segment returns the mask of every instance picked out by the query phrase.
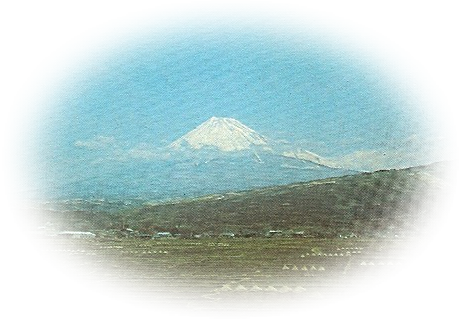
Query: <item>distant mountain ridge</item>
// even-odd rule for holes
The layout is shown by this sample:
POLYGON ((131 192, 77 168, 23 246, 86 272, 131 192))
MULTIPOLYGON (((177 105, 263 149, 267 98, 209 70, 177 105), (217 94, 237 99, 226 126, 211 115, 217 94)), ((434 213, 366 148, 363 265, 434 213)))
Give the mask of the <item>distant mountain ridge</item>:
MULTIPOLYGON (((90 203, 83 200, 46 205, 45 212, 60 220, 64 228, 106 229, 127 224, 131 227, 147 233, 154 231, 171 231, 187 235, 206 232, 217 235, 226 231, 231 231, 240 235, 264 235, 266 231, 273 229, 304 231, 306 236, 321 237, 335 237, 354 234, 359 236, 378 237, 392 237, 408 235, 419 229, 438 193, 446 187, 444 176, 446 165, 442 163, 397 170, 384 170, 371 173, 365 173, 292 184, 274 186, 251 190, 212 194, 166 202, 146 202, 141 200, 121 201, 109 203, 105 200, 94 200, 90 203), (110 206, 119 210, 119 214, 108 211, 110 206)), ((45 222, 51 218, 44 218, 45 222)))
POLYGON ((291 150, 290 146, 271 140, 233 118, 212 117, 194 129, 177 139, 161 150, 167 157, 150 159, 140 162, 101 162, 95 167, 96 171, 71 182, 59 182, 50 193, 60 199, 87 198, 112 198, 119 199, 140 197, 157 200, 163 200, 258 188, 353 174, 359 171, 343 168, 330 160, 307 150, 291 150))
POLYGON ((308 235, 319 236, 333 236, 350 234, 394 237, 394 235, 433 235, 446 232, 460 235, 460 160, 452 160, 400 170, 387 170, 326 179, 302 183, 271 187, 236 193, 231 193, 144 207, 131 213, 128 220, 135 223, 149 218, 153 223, 166 229, 178 226, 196 231, 211 231, 216 232, 231 231, 242 234, 252 232, 260 233, 270 229, 281 229, 304 230, 308 235))
POLYGON ((116 166, 104 165, 106 169, 100 171, 101 175, 94 175, 48 187, 52 199, 76 199, 102 198, 113 199, 138 198, 157 200, 165 200, 250 189, 332 177, 353 174, 357 171, 325 167, 311 162, 286 157, 270 153, 260 154, 245 150, 217 157, 215 153, 200 155, 195 153, 163 160, 135 163, 120 163, 116 166))

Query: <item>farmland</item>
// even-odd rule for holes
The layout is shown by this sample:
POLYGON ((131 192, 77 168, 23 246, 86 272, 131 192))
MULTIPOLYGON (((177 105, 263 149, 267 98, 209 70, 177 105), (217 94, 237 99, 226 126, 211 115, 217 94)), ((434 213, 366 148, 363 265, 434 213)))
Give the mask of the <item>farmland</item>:
POLYGON ((121 240, 107 241, 97 240, 3 240, 0 244, 0 320, 431 320, 454 320, 460 318, 460 296, 455 292, 460 283, 460 246, 457 239, 419 238, 394 240, 384 239, 285 239, 281 238, 229 239, 209 239, 191 240, 121 240))

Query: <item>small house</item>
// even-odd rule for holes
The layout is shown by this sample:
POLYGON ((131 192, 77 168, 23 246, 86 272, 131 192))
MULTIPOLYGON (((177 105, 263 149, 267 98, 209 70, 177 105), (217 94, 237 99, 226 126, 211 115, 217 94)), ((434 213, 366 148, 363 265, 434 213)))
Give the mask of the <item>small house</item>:
POLYGON ((218 236, 225 238, 234 238, 235 236, 235 234, 231 232, 226 232, 222 233, 218 236))
POLYGON ((292 235, 292 237, 297 238, 304 238, 305 236, 305 232, 303 231, 296 231, 298 232, 294 232, 292 235))
POLYGON ((279 230, 271 230, 266 233, 266 237, 279 237, 283 236, 283 231, 279 230))
POLYGON ((75 239, 86 239, 95 238, 96 236, 96 234, 90 232, 78 231, 64 231, 57 234, 59 235, 57 236, 61 237, 75 239))
POLYGON ((154 234, 152 238, 154 239, 161 238, 171 238, 174 236, 170 233, 172 232, 158 232, 154 234))

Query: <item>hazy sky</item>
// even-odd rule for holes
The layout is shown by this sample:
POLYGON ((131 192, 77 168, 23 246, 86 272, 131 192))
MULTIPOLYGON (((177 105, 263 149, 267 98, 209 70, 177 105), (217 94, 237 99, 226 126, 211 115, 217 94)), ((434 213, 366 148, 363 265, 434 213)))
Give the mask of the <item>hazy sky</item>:
POLYGON ((372 168, 394 167, 450 158, 460 157, 459 50, 460 2, 402 1, 198 1, 44 0, 38 1, 0 0, 1 32, 0 188, 4 191, 21 190, 85 178, 105 171, 104 166, 117 162, 156 161, 142 156, 170 143, 212 116, 233 117, 273 140, 285 140, 294 146, 351 164, 372 168))

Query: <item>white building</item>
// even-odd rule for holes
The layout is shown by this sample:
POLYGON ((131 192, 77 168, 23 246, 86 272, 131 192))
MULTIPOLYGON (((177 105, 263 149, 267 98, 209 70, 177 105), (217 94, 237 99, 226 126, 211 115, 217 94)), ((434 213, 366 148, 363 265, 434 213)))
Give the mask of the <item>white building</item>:
POLYGON ((171 238, 174 236, 170 233, 172 232, 157 232, 157 233, 153 235, 154 240, 156 238, 171 238))
POLYGON ((96 236, 95 234, 90 232, 76 231, 64 231, 59 233, 58 232, 58 236, 69 238, 80 239, 84 239, 95 238, 96 236))

